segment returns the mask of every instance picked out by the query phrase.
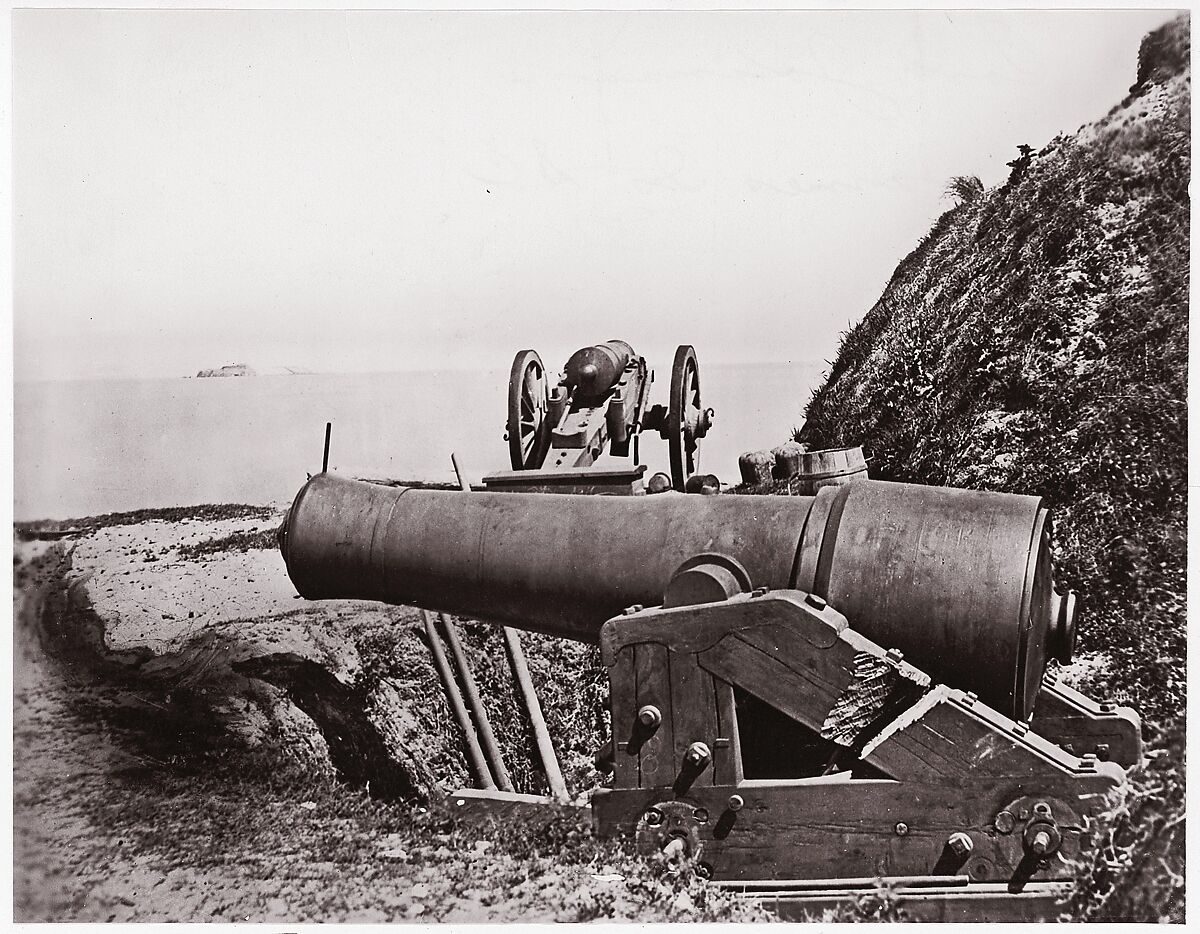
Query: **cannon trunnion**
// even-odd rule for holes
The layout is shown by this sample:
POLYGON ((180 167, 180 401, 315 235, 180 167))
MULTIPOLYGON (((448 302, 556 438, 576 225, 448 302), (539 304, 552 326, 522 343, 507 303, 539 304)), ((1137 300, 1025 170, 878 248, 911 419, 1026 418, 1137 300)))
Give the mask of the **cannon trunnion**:
POLYGON ((802 497, 656 495, 631 497, 451 492, 384 487, 321 474, 302 488, 279 535, 290 576, 304 597, 373 599, 444 611, 599 644, 610 676, 612 741, 603 756, 614 782, 593 794, 592 811, 599 831, 633 836, 641 847, 692 861, 703 873, 793 915, 843 900, 881 876, 897 883, 914 918, 1049 918, 1086 845, 1084 822, 1141 756, 1139 720, 1132 710, 1092 702, 1048 675, 1048 660, 1069 661, 1074 639, 1074 596, 1054 589, 1050 516, 1038 498, 862 480, 802 497))

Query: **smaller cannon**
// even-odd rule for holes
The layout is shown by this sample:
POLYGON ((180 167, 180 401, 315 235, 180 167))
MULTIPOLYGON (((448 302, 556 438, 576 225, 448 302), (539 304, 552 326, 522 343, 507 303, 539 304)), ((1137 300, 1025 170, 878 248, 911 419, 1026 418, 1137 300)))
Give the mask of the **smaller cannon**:
POLYGON ((552 490, 558 492, 602 492, 641 484, 639 437, 643 430, 656 431, 668 442, 671 486, 680 491, 698 468, 700 440, 707 434, 714 412, 702 406, 698 363, 694 349, 687 344, 678 346, 672 370, 669 404, 649 406, 649 390, 655 376, 644 359, 625 341, 613 340, 579 349, 567 361, 556 385, 551 387, 544 364, 535 350, 522 350, 516 355, 510 374, 506 436, 513 471, 485 477, 485 484, 492 489, 552 490), (635 470, 587 470, 606 450, 612 457, 632 457, 635 470))

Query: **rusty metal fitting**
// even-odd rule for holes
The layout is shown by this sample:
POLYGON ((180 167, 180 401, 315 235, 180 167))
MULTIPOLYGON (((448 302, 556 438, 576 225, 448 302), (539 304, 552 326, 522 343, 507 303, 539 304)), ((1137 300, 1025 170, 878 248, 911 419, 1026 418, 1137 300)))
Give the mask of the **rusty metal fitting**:
POLYGON ((903 662, 904 656, 902 652, 894 648, 889 648, 885 654, 885 659, 893 665, 898 666, 903 662))
POLYGON ((696 808, 692 815, 697 822, 703 823, 707 822, 709 818, 709 813, 707 809, 702 807, 700 808, 696 808))
POLYGON ((1115 711, 1117 705, 1109 700, 1105 702, 1101 702, 1098 706, 1101 713, 1111 713, 1115 711))
POLYGON ((637 714, 637 719, 642 726, 651 729, 655 729, 661 725, 662 721, 662 715, 660 711, 656 706, 648 704, 640 708, 637 714))
POLYGON ((954 854, 962 858, 969 856, 973 852, 974 846, 972 838, 966 832, 956 832, 949 837, 947 844, 954 854))
POLYGON ((1040 858, 1049 856, 1058 851, 1062 841, 1061 834, 1056 826, 1051 823, 1037 822, 1029 824, 1023 836, 1023 843, 1028 852, 1040 858))
POLYGON ((768 592, 768 587, 758 587, 753 590, 751 594, 752 597, 760 597, 765 596, 768 592))
POLYGON ((909 828, 907 824, 903 822, 897 822, 894 829, 896 836, 906 836, 909 832, 909 828))
POLYGON ((640 612, 644 609, 644 605, 640 604, 634 604, 623 609, 623 615, 632 615, 640 612))
POLYGON ((1021 737, 1025 736, 1030 730, 1030 725, 1028 721, 1019 721, 1014 724, 1012 730, 1015 736, 1021 737))
POLYGON ((1015 817, 1009 810, 1002 810, 996 814, 994 821, 994 825, 997 831, 1002 834, 1010 834, 1015 827, 1015 817))
POLYGON ((1033 807, 1033 813, 1038 816, 1047 819, 1051 817, 1051 807, 1045 802, 1036 802, 1033 807))
POLYGON ((658 826, 662 823, 663 817, 662 812, 656 808, 650 808, 643 814, 643 819, 648 826, 658 826))
POLYGON ((731 811, 739 811, 743 808, 745 803, 743 797, 737 794, 732 794, 727 801, 728 807, 731 811))
POLYGON ((828 605, 826 600, 820 596, 814 593, 808 593, 805 599, 805 603, 809 606, 819 611, 823 611, 828 605))
POLYGON ((688 748, 685 757, 686 764, 692 768, 701 769, 707 766, 711 760, 712 754, 707 744, 700 742, 694 742, 688 748))

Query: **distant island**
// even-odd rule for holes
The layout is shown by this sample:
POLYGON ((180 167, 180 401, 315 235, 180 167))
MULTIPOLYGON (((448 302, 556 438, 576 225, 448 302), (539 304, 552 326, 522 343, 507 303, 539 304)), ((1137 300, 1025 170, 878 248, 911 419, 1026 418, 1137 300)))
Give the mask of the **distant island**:
POLYGON ((262 375, 311 375, 312 371, 291 367, 272 367, 265 370, 257 370, 246 364, 233 364, 214 368, 202 369, 196 374, 196 378, 225 377, 250 377, 262 375))
POLYGON ((257 375, 255 371, 246 364, 232 364, 217 368, 201 369, 197 374, 197 378, 222 377, 232 377, 253 376, 257 375))

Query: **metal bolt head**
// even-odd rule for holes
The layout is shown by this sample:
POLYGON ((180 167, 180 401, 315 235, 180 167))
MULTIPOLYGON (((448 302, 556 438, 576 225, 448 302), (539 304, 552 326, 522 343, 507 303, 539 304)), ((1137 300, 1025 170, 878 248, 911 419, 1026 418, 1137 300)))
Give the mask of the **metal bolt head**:
POLYGON ((647 810, 643 816, 644 821, 650 826, 657 826, 661 824, 663 819, 662 813, 656 808, 652 808, 647 810))
POLYGON ((687 764, 696 768, 702 768, 708 764, 712 756, 711 752, 707 744, 700 742, 696 742, 689 745, 685 758, 687 764))
POLYGON ((1049 818, 1051 815, 1050 805, 1045 802, 1036 802, 1033 808, 1033 812, 1036 816, 1049 818))
POLYGON ((906 836, 909 832, 909 828, 907 824, 903 822, 897 822, 894 829, 897 836, 906 836))
POLYGON ((743 797, 737 794, 732 794, 728 800, 728 806, 731 811, 739 811, 743 808, 745 803, 743 797))
POLYGON ((1002 810, 996 816, 994 820, 994 824, 997 831, 1002 834, 1006 834, 1011 833, 1015 826, 1015 817, 1010 811, 1002 810))
POLYGON ((1034 835, 1030 845, 1032 852, 1039 856, 1044 855, 1050 847, 1051 843, 1051 836, 1045 831, 1040 831, 1034 835))
POLYGON ((753 590, 751 594, 752 597, 762 597, 768 593, 768 587, 758 587, 753 590))
POLYGON ((701 823, 707 822, 709 818, 709 811, 705 808, 696 808, 693 813, 694 819, 701 823))
POLYGON ((819 611, 823 611, 827 606, 826 600, 820 596, 814 593, 808 593, 805 599, 805 603, 809 606, 819 611))
POLYGON ((639 709, 637 716, 639 723, 643 726, 652 729, 656 728, 662 724, 662 715, 659 709, 653 705, 645 705, 639 709))
POLYGON ((956 832, 950 836, 947 842, 951 850, 959 857, 967 857, 973 850, 974 846, 972 838, 966 832, 956 832))
POLYGON ((639 604, 635 604, 628 607, 623 610, 623 615, 632 615, 640 612, 644 609, 644 605, 639 604))

